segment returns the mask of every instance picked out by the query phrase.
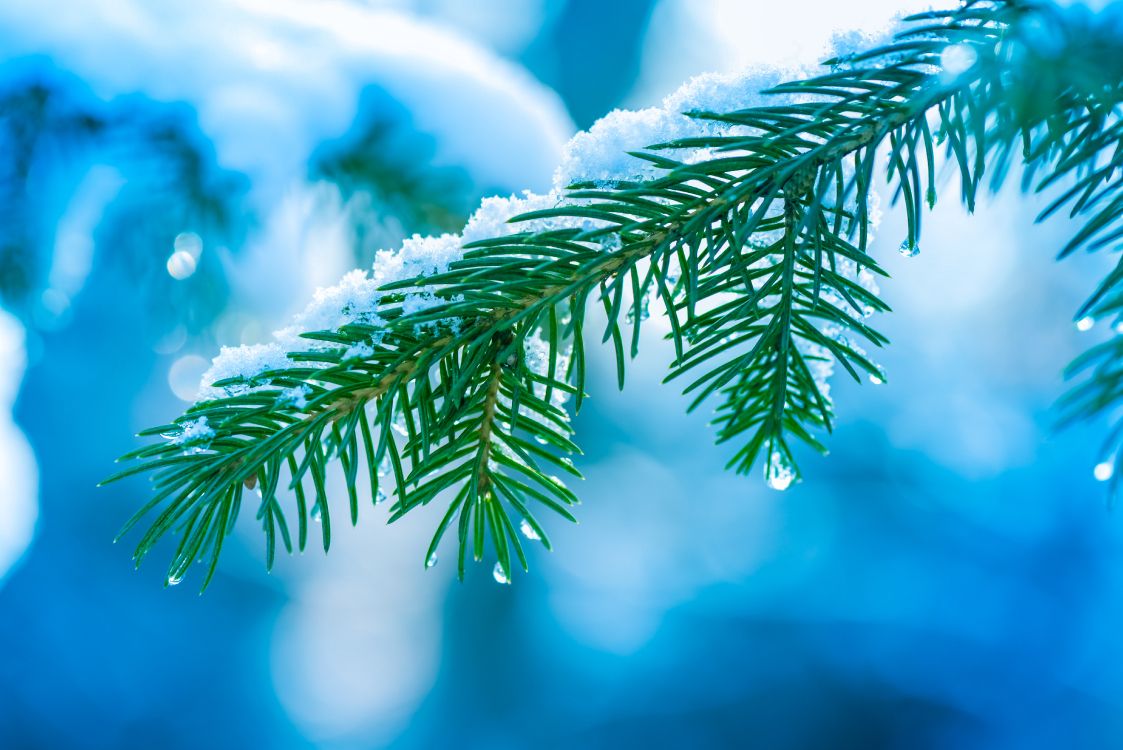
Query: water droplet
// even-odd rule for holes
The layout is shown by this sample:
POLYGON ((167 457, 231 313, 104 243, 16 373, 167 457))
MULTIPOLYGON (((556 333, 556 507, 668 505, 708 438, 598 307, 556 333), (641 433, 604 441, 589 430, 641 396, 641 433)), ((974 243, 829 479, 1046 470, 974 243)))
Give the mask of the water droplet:
POLYGON ((1095 465, 1093 472, 1095 479, 1102 482, 1107 481, 1114 475, 1114 464, 1110 461, 1105 461, 1095 465))
POLYGON ((869 377, 869 382, 874 385, 880 385, 884 383, 884 379, 876 375, 871 374, 869 377))
POLYGON ((978 55, 974 47, 966 43, 957 43, 946 46, 942 51, 940 57, 940 66, 946 74, 953 77, 962 74, 974 66, 978 59, 978 55))
POLYGON ((376 493, 374 503, 375 505, 379 505, 386 502, 388 499, 388 495, 380 487, 376 493))
POLYGON ((774 452, 771 457, 768 466, 767 484, 771 488, 778 491, 784 491, 791 485, 795 478, 794 473, 779 452, 774 452))
POLYGON ((176 574, 172 574, 168 576, 167 581, 167 586, 175 586, 180 584, 183 580, 183 576, 180 572, 176 574))
POLYGON ((1091 316, 1086 316, 1079 319, 1075 324, 1078 331, 1082 332, 1086 332, 1090 330, 1094 327, 1096 320, 1091 316))
POLYGON ((540 535, 529 522, 528 520, 523 519, 520 525, 520 530, 524 537, 532 541, 537 541, 541 539, 540 535))
POLYGON ((547 445, 548 441, 545 439, 539 436, 535 436, 535 441, 542 445, 547 445))
POLYGON ((427 558, 425 562, 425 568, 428 569, 433 567, 437 564, 438 560, 438 555, 434 550, 427 558))
POLYGON ((384 456, 378 467, 378 476, 383 477, 387 476, 390 472, 391 468, 388 458, 384 456))
POLYGON ((509 584, 510 580, 501 563, 497 562, 493 569, 493 576, 496 581, 501 584, 509 584))
POLYGON ((193 258, 197 260, 201 255, 203 248, 203 242, 201 237, 197 234, 193 232, 184 232, 177 235, 173 242, 173 249, 177 252, 184 252, 188 254, 193 258))
POLYGON ((321 504, 318 502, 311 507, 310 516, 313 521, 318 523, 322 521, 322 511, 321 504))
POLYGON ((792 477, 787 474, 777 474, 775 475, 770 475, 767 481, 768 486, 773 489, 779 491, 784 491, 789 487, 792 481, 792 477))
POLYGON ((409 434, 404 418, 398 417, 392 424, 393 429, 400 435, 407 438, 409 434))
POLYGON ((166 265, 168 274, 177 280, 185 280, 195 273, 197 265, 196 259, 189 253, 185 251, 177 251, 168 257, 166 265))
POLYGON ((1116 333, 1123 334, 1123 321, 1118 321, 1114 326, 1114 330, 1116 333))
POLYGON ((899 250, 900 254, 906 257, 914 257, 918 255, 920 251, 920 247, 917 243, 907 240, 906 240, 901 243, 899 250))

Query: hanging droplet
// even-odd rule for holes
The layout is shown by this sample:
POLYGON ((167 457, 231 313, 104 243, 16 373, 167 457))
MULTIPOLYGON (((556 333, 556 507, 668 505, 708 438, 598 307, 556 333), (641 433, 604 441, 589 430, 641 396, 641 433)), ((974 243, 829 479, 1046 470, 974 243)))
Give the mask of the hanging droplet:
POLYGON ((771 488, 778 491, 784 491, 791 485, 794 480, 794 473, 779 452, 774 452, 771 457, 768 467, 767 485, 771 488))
POLYGON ((1123 321, 1118 321, 1114 326, 1114 331, 1118 334, 1123 334, 1123 321))
POLYGON ((378 488, 375 495, 374 502, 375 505, 379 505, 385 503, 388 499, 388 495, 380 488, 378 488))
POLYGON ((779 491, 784 491, 791 485, 792 481, 790 474, 782 473, 780 474, 770 474, 767 483, 770 488, 779 491))
POLYGON ((313 521, 318 523, 322 521, 322 513, 321 504, 317 501, 312 507, 310 512, 310 516, 313 521))
POLYGON ((166 268, 169 275, 176 280, 185 280, 194 274, 197 266, 197 259, 190 254, 184 251, 177 251, 168 257, 166 264, 166 268))
POLYGON ((869 382, 874 385, 880 385, 884 383, 884 379, 877 375, 871 374, 869 376, 869 382))
POLYGON ((520 530, 524 537, 532 541, 538 541, 542 538, 535 528, 530 524, 528 520, 522 519, 520 526, 520 530))
POLYGON ((1101 482, 1108 481, 1114 475, 1114 464, 1110 461, 1105 461, 1098 464, 1094 467, 1093 474, 1096 480, 1101 482))
POLYGON ((438 560, 438 555, 434 550, 427 558, 425 562, 425 568, 428 569, 433 567, 437 564, 438 560))
POLYGON ((501 584, 509 584, 510 580, 501 563, 497 562, 493 569, 493 576, 496 581, 501 584))
POLYGON ((378 476, 383 477, 387 476, 391 471, 389 460, 386 456, 384 456, 378 467, 378 476))
POLYGON ((1086 332, 1090 330, 1094 327, 1096 320, 1091 316, 1085 316, 1076 321, 1076 329, 1081 332, 1086 332))
POLYGON ((168 586, 174 586, 178 585, 182 582, 183 578, 182 573, 178 573, 169 575, 166 582, 168 586))
POLYGON ((914 242, 906 239, 906 240, 902 242, 899 248, 900 254, 906 257, 914 257, 918 255, 920 251, 919 243, 914 242))

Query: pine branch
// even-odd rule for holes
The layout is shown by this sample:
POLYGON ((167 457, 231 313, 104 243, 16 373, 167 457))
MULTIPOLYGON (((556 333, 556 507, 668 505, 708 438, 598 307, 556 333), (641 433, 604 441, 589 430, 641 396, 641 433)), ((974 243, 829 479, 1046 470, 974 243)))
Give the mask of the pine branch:
MULTIPOLYGON (((771 87, 766 105, 692 111, 693 125, 630 158, 632 174, 576 180, 550 205, 513 217, 518 233, 496 227, 492 237, 422 239, 379 262, 399 269, 376 281, 348 279, 333 294, 351 294, 326 327, 274 345, 267 365, 212 384, 215 398, 198 403, 176 422, 144 433, 167 438, 128 456, 141 460, 117 476, 151 473, 157 494, 125 528, 160 510, 137 547, 137 564, 169 530, 181 537, 168 576, 175 583, 195 559, 207 562, 209 582, 246 488, 262 493, 256 514, 265 529, 268 564, 272 563, 278 533, 287 550, 293 546, 281 504, 282 474, 295 493, 299 548, 306 544, 306 516, 320 515, 325 550, 330 543, 327 466, 338 458, 354 524, 359 516, 361 465, 375 503, 383 477, 392 475, 391 521, 448 493, 453 496, 425 556, 429 566, 454 520, 459 543, 458 572, 463 577, 468 548, 478 561, 494 550, 496 580, 510 581, 513 557, 528 567, 520 536, 549 543, 535 511, 544 507, 571 520, 576 497, 548 471, 577 473, 568 457, 577 452, 559 394, 583 399, 588 304, 599 299, 623 388, 628 355, 635 356, 649 298, 656 297, 666 309, 676 354, 668 379, 691 374, 692 407, 716 398, 718 441, 742 441, 729 465, 744 473, 761 464, 770 485, 781 490, 799 478, 794 441, 819 449, 834 417, 826 380, 835 363, 856 379, 885 377, 858 343, 880 346, 887 342, 864 319, 886 309, 871 279, 882 271, 866 252, 876 208, 871 197, 879 155, 888 153, 888 181, 909 220, 903 252, 916 253, 924 207, 935 203, 939 148, 958 171, 964 201, 972 209, 986 170, 997 190, 1020 150, 1025 184, 1042 190, 1075 175, 1075 181, 1045 214, 1068 205, 1072 214, 1092 216, 1064 252, 1113 245, 1123 234, 1116 225, 1123 199, 1118 190, 1120 77, 1054 78, 1045 110, 1028 90, 1037 66, 1032 35, 1043 21, 1066 30, 1068 21, 1047 5, 1009 0, 968 2, 953 11, 921 14, 889 45, 830 61, 828 73, 771 87), (304 480, 308 479, 316 499, 309 511, 304 480)), ((1122 346, 1089 355, 1097 378, 1071 401, 1082 416, 1119 403, 1122 346)), ((1089 314, 1117 313, 1123 303, 1121 266, 1086 305, 1089 314)))

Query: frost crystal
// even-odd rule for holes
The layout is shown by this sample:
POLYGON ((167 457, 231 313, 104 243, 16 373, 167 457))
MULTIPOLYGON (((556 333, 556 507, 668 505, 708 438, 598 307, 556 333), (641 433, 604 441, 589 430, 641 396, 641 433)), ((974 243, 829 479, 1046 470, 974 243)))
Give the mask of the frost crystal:
MULTIPOLYGON (((550 357, 550 343, 536 331, 526 337, 524 341, 524 357, 527 368, 538 375, 545 376, 549 373, 550 357)), ((559 380, 563 379, 569 365, 570 351, 559 343, 554 370, 554 379, 559 380)), ((551 403, 560 409, 568 400, 569 396, 567 392, 555 388, 551 395, 551 403)), ((540 384, 535 384, 535 394, 542 398, 545 393, 545 387, 540 384)), ((524 408, 524 414, 533 415, 532 411, 524 408)))
POLYGON ((290 406, 298 410, 302 410, 306 408, 307 404, 307 398, 312 392, 311 388, 306 385, 302 384, 291 388, 283 389, 278 399, 278 404, 285 406, 290 406))
POLYGON ((362 342, 350 346, 344 352, 342 356, 342 361, 365 359, 373 355, 374 349, 371 344, 362 342))
POLYGON ((562 162, 555 176, 555 188, 562 188, 577 182, 606 182, 614 180, 640 180, 654 171, 649 163, 632 156, 628 153, 668 139, 675 118, 687 119, 679 115, 671 115, 661 109, 649 108, 637 111, 616 110, 598 120, 588 131, 579 133, 566 146, 562 162))
POLYGON ((293 325, 303 331, 317 331, 332 330, 351 323, 359 323, 377 326, 383 322, 377 313, 380 296, 378 292, 379 284, 369 278, 364 270, 353 270, 345 275, 336 286, 317 289, 313 300, 302 313, 294 318, 293 325))
POLYGON ((524 342, 524 353, 526 365, 531 371, 541 375, 546 375, 549 370, 549 357, 550 345, 541 335, 534 333, 527 337, 524 342))
POLYGON ((292 366, 285 349, 276 343, 271 343, 236 347, 222 347, 219 355, 212 360, 212 365, 203 376, 198 397, 200 401, 245 393, 255 389, 252 381, 267 370, 280 369, 292 366), (212 383, 232 378, 241 378, 248 382, 244 384, 235 384, 215 388, 212 383))
POLYGON ((831 401, 829 380, 834 371, 834 359, 828 348, 822 345, 806 343, 802 340, 797 340, 799 348, 804 356, 804 360, 817 387, 824 400, 830 405, 831 401))
MULTIPOLYGON (((526 232, 542 232, 568 228, 589 231, 609 226, 607 222, 590 218, 566 216, 511 222, 512 218, 523 214, 555 208, 563 204, 576 205, 581 202, 564 198, 562 189, 554 189, 542 196, 526 190, 521 196, 497 197, 484 198, 480 207, 468 221, 462 235, 462 240, 464 244, 526 232)), ((619 247, 619 237, 610 234, 603 242, 608 249, 613 249, 612 244, 619 247)))
MULTIPOLYGON (((634 111, 616 110, 597 121, 588 131, 579 133, 567 144, 554 179, 555 191, 578 182, 610 183, 621 180, 633 181, 652 178, 661 171, 650 163, 627 153, 689 137, 747 134, 748 128, 689 116, 689 113, 727 113, 765 104, 776 105, 791 101, 789 96, 765 95, 760 92, 792 77, 807 77, 803 72, 790 70, 755 68, 736 75, 705 74, 694 78, 664 99, 661 106, 634 111)), ((692 155, 695 149, 683 154, 676 148, 668 155, 675 157, 692 155)))
POLYGON ((180 433, 170 438, 169 442, 174 445, 202 447, 215 437, 215 432, 208 424, 207 417, 201 417, 195 420, 184 423, 180 433))
POLYGON ((374 265, 374 280, 376 287, 416 277, 429 276, 446 272, 450 264, 464 256, 459 235, 446 234, 436 237, 425 237, 416 234, 404 241, 400 251, 378 251, 374 265))
POLYGON ((495 196, 484 198, 480 206, 469 219, 463 231, 462 237, 465 244, 493 238, 499 238, 526 231, 540 231, 550 229, 550 220, 539 220, 528 222, 508 223, 516 215, 558 207, 561 201, 561 195, 554 191, 544 195, 539 195, 526 190, 521 197, 512 196, 506 197, 495 196))
MULTIPOLYGON (((385 323, 378 312, 382 296, 380 286, 418 276, 428 276, 446 271, 450 263, 462 256, 460 240, 455 234, 427 239, 416 235, 403 243, 400 251, 379 251, 372 274, 359 269, 349 272, 335 286, 317 289, 311 303, 294 318, 291 325, 275 332, 273 342, 237 347, 223 347, 202 379, 199 400, 238 395, 269 387, 269 382, 256 382, 264 371, 293 367, 287 352, 304 351, 321 351, 334 347, 330 343, 301 338, 303 332, 335 330, 349 324, 363 324, 378 327, 385 323), (239 377, 247 382, 216 388, 212 386, 215 381, 239 377)), ((429 308, 441 300, 430 286, 415 290, 407 290, 403 303, 403 311, 414 312, 429 308)), ((344 359, 360 358, 373 354, 373 344, 356 344, 343 353, 344 359)), ((324 368, 326 363, 302 362, 301 367, 324 368)))

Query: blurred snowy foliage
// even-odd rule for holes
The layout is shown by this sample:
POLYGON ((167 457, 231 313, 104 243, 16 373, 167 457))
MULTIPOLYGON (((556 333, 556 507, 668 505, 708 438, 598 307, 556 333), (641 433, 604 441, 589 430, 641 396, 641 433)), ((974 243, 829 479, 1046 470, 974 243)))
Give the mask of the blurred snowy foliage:
MULTIPOLYGON (((702 70, 732 71, 764 62, 808 63, 838 30, 840 14, 861 14, 876 28, 894 12, 930 3, 581 2, 558 0, 379 0, 371 2, 7 0, 0 4, 0 290, 20 320, 0 314, 0 577, 29 545, 42 480, 41 539, 20 569, 0 582, 0 634, 20 645, 0 669, 0 738, 14 746, 327 747, 534 744, 717 744, 746 729, 775 747, 909 745, 1089 747, 1118 717, 1120 610, 1111 602, 1123 579, 1117 523, 1098 513, 1099 487, 1072 468, 1099 442, 1096 430, 1047 443, 1059 365, 1083 345, 1064 317, 1086 292, 1088 264, 1056 266, 1049 256, 1065 227, 1024 232, 1034 211, 1009 197, 971 221, 950 198, 928 224, 929 252, 909 261, 887 251, 891 382, 877 389, 848 386, 834 454, 799 491, 778 495, 725 473, 702 416, 666 408, 658 318, 649 326, 628 394, 616 394, 611 358, 593 360, 596 392, 577 425, 588 436, 583 524, 554 539, 573 553, 539 560, 542 576, 512 588, 478 580, 449 592, 449 576, 426 575, 415 556, 434 520, 420 515, 395 526, 338 535, 331 555, 284 562, 262 582, 257 526, 231 545, 223 585, 200 601, 192 591, 155 591, 153 569, 135 578, 108 541, 136 494, 87 493, 121 444, 92 438, 76 449, 57 438, 76 404, 98 405, 97 434, 124 437, 175 409, 167 385, 191 401, 214 346, 263 342, 320 287, 414 233, 448 233, 484 195, 548 190, 573 127, 560 98, 511 60, 534 60, 539 78, 569 96, 569 110, 585 126, 615 106, 647 107, 702 70), (55 388, 75 353, 103 352, 70 390, 55 388), (180 180, 160 175, 193 164, 206 196, 194 205, 180 180), (121 271, 112 289, 84 289, 87 277, 109 262, 121 271), (23 375, 24 344, 30 365, 21 425, 8 417, 23 375), (134 402, 106 405, 121 381, 145 390, 134 402), (84 293, 109 312, 76 310, 84 293), (124 340, 145 324, 149 341, 124 340)), ((883 236, 901 236, 900 216, 889 215, 883 236)))

